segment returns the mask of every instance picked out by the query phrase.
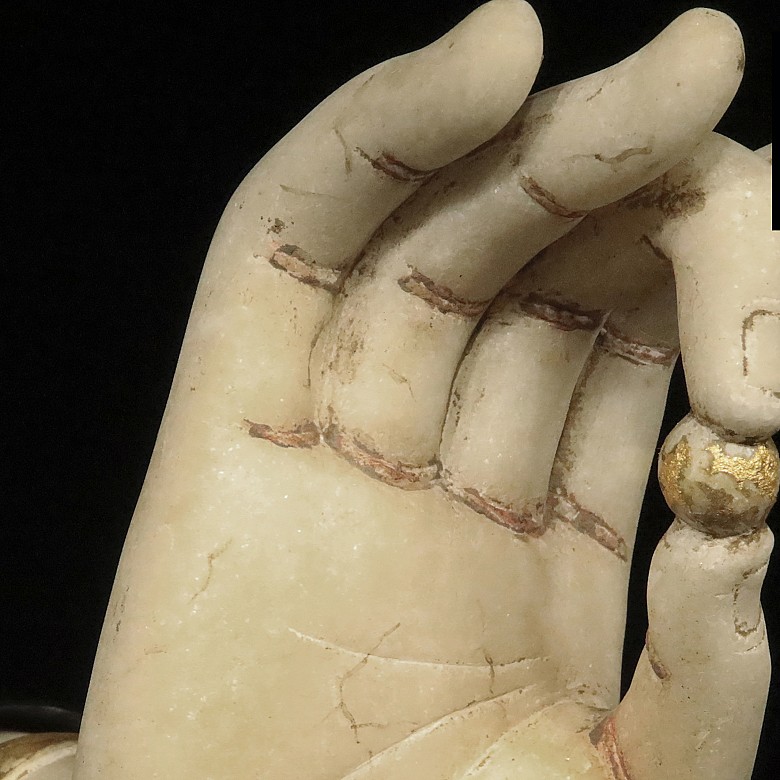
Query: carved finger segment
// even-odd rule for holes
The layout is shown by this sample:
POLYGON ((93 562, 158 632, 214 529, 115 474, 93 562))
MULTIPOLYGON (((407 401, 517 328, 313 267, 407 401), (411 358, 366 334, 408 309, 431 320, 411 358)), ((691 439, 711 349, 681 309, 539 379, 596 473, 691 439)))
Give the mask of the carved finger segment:
POLYGON ((457 372, 442 440, 442 479, 450 494, 484 516, 519 533, 540 534, 544 529, 544 510, 550 470, 572 390, 604 316, 584 315, 570 304, 548 300, 543 305, 509 294, 499 297, 490 310, 457 372))
POLYGON ((663 415, 671 372, 677 356, 676 314, 674 286, 671 280, 633 310, 613 312, 602 329, 574 391, 552 471, 547 511, 549 557, 547 561, 551 602, 556 613, 550 632, 552 644, 562 650, 564 674, 569 681, 588 681, 604 693, 603 707, 615 706, 620 692, 620 671, 631 555, 641 506, 663 415), (586 593, 592 608, 584 610, 571 596, 572 592, 586 593))
MULTIPOLYGON (((650 236, 654 236, 664 216, 651 208, 635 207, 631 194, 626 199, 593 211, 570 232, 545 249, 523 268, 509 284, 508 289, 526 297, 529 305, 544 303, 544 299, 552 291, 561 298, 577 301, 577 308, 582 316, 594 311, 638 308, 652 291, 670 279, 672 274, 671 260, 653 242, 650 236)), ((621 337, 614 324, 609 325, 607 336, 615 350, 620 350, 621 337)), ((630 339, 624 340, 625 350, 638 354, 638 347, 631 346, 630 339)), ((641 359, 653 357, 649 351, 641 359)))
POLYGON ((699 148, 691 160, 669 172, 668 177, 676 183, 695 180, 706 201, 686 219, 664 224, 657 239, 674 261, 680 307, 681 342, 692 409, 699 418, 733 441, 756 442, 772 436, 780 427, 780 271, 777 236, 771 229, 771 166, 752 151, 713 133, 699 148))
POLYGON ((770 664, 759 594, 772 544, 772 536, 767 527, 746 536, 717 539, 677 520, 660 543, 653 560, 648 587, 649 632, 647 646, 640 659, 628 694, 601 730, 600 746, 621 756, 628 776, 653 780, 674 776, 691 780, 719 777, 749 780, 762 722, 769 680, 770 664))
POLYGON ((409 488, 427 487, 438 474, 438 449, 452 375, 483 305, 474 307, 473 312, 430 282, 413 275, 393 247, 371 245, 356 275, 349 280, 334 316, 323 331, 312 354, 311 373, 320 428, 331 433, 324 440, 363 470, 395 486, 409 488))

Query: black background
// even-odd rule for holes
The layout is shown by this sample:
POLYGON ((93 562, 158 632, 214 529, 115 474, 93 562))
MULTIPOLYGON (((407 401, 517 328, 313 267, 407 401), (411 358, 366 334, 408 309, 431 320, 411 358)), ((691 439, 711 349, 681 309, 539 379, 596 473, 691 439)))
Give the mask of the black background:
MULTIPOLYGON (((427 44, 480 4, 477 0, 284 2, 272 4, 226 0, 211 3, 45 2, 0 2, 0 78, 2 142, 0 158, 4 346, 11 351, 2 361, 4 429, 0 534, 0 701, 43 701, 81 710, 113 574, 154 442, 202 262, 218 218, 230 194, 258 158, 295 123, 342 82, 376 62, 427 44)), ((614 5, 591 1, 533 0, 545 34, 545 55, 536 90, 600 69, 635 51, 693 3, 671 0, 614 5)), ((747 63, 742 89, 717 130, 754 149, 771 141, 771 2, 713 2, 738 22, 745 38, 747 63)), ((625 662, 629 675, 641 648, 645 627, 644 585, 651 551, 671 519, 652 475, 638 535, 625 662)), ((754 778, 768 778, 780 726, 780 694, 776 673, 754 778)), ((780 564, 771 565, 763 597, 775 659, 780 651, 780 564)), ((687 410, 683 376, 676 371, 663 436, 687 410)))

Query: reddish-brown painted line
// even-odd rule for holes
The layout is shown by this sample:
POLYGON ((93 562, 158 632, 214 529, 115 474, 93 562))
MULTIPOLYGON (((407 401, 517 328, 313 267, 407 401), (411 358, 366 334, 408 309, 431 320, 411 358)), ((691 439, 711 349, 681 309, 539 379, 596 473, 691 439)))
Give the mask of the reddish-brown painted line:
POLYGON ((568 219, 579 219, 585 216, 587 212, 568 209, 559 203, 553 195, 530 176, 525 175, 520 178, 520 186, 536 203, 550 213, 568 219))
POLYGON ((607 156, 600 154, 595 154, 594 157, 597 161, 603 162, 609 164, 614 164, 621 163, 634 156, 641 155, 647 155, 652 153, 652 147, 648 146, 642 147, 634 147, 628 148, 616 155, 612 156, 607 156))
MULTIPOLYGON (((747 353, 747 334, 753 330, 755 323, 755 319, 760 316, 776 317, 780 318, 780 312, 766 309, 758 309, 749 314, 743 321, 741 338, 743 355, 743 376, 747 377, 749 372, 747 353)), ((761 388, 769 392, 773 392, 774 396, 778 394, 765 388, 761 388)))
POLYGON ((592 539, 601 546, 624 561, 628 560, 628 547, 623 537, 601 517, 580 505, 576 498, 559 487, 550 493, 548 506, 551 517, 571 525, 576 530, 592 539))
POLYGON ((604 312, 578 309, 575 304, 564 303, 550 299, 546 299, 535 293, 529 293, 521 295, 510 293, 515 298, 517 304, 524 314, 533 318, 543 320, 559 329, 567 331, 578 330, 593 330, 600 326, 604 319, 604 312))
POLYGON ((625 758, 618 744, 617 735, 614 719, 611 715, 600 722, 590 733, 590 740, 604 759, 613 776, 614 780, 632 780, 626 764, 625 758))
POLYGON ((670 679, 671 674, 669 670, 661 661, 654 646, 650 640, 649 631, 646 633, 645 645, 648 661, 656 677, 663 681, 670 679))
POLYGON ((475 318, 481 316, 490 301, 470 301, 459 297, 452 290, 445 286, 437 283, 416 269, 410 268, 411 273, 397 281, 399 286, 405 291, 421 299, 441 312, 447 314, 454 314, 467 318, 475 318))
POLYGON ((422 466, 389 460, 382 455, 353 436, 342 431, 334 424, 330 424, 323 432, 322 440, 346 460, 368 475, 395 487, 411 490, 428 488, 438 472, 438 465, 434 463, 422 466))
POLYGON ((472 488, 462 488, 453 483, 449 478, 445 478, 442 484, 447 493, 476 512, 486 517, 492 521, 517 533, 536 537, 542 535, 546 529, 541 509, 536 513, 530 511, 520 512, 497 500, 486 496, 472 488))
POLYGON ((320 443, 320 433, 316 425, 308 420, 290 429, 278 429, 262 423, 258 423, 245 419, 244 422, 251 437, 263 439, 282 447, 289 448, 311 448, 320 443))
POLYGON ((609 353, 622 358, 636 365, 653 365, 672 366, 676 361, 679 355, 679 348, 660 345, 652 345, 633 340, 615 328, 607 324, 602 329, 597 342, 597 346, 609 353))
POLYGON ((376 169, 394 180, 405 182, 421 182, 426 180, 433 175, 434 171, 425 171, 411 167, 402 162, 388 152, 381 153, 378 157, 373 157, 364 150, 358 147, 355 150, 376 169))
POLYGON ((342 274, 338 270, 319 266, 304 253, 299 247, 288 244, 283 245, 275 244, 272 248, 272 252, 269 262, 272 266, 290 275, 303 283, 313 287, 320 288, 335 294, 340 288, 342 274))

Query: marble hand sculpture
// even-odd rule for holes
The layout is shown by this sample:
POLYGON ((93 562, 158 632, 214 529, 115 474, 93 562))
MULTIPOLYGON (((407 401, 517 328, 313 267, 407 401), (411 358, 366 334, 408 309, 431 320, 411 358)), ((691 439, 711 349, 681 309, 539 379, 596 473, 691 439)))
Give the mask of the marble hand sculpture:
POLYGON ((768 688, 769 660, 759 594, 773 539, 764 521, 778 492, 778 455, 770 439, 780 426, 780 264, 770 218, 771 162, 712 130, 738 88, 744 61, 740 33, 729 17, 703 8, 684 13, 638 53, 607 69, 527 98, 542 57, 542 36, 535 13, 523 0, 492 0, 431 46, 377 66, 346 84, 295 127, 251 172, 228 204, 209 252, 152 463, 127 539, 98 651, 76 759, 74 780, 483 780, 524 779, 736 780, 750 777, 768 688), (693 412, 670 435, 658 460, 663 490, 677 517, 656 551, 649 580, 649 633, 632 685, 621 702, 619 684, 629 567, 638 514, 656 445, 669 379, 681 345, 693 412))

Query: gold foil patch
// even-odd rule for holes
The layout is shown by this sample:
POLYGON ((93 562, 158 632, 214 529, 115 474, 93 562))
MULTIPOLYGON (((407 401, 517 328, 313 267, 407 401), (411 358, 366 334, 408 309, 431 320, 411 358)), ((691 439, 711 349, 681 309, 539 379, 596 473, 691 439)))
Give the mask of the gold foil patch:
POLYGON ((713 444, 707 447, 707 451, 712 455, 712 462, 709 468, 709 474, 723 473, 732 477, 737 483, 740 489, 744 488, 746 482, 752 483, 761 494, 769 498, 773 498, 777 490, 778 474, 780 467, 777 455, 765 444, 758 445, 750 458, 727 455, 719 444, 713 444))
POLYGON ((659 480, 667 499, 670 504, 681 504, 686 505, 690 503, 686 495, 682 492, 681 485, 686 471, 690 468, 691 460, 691 450, 686 436, 682 437, 670 451, 662 454, 659 467, 659 480))

